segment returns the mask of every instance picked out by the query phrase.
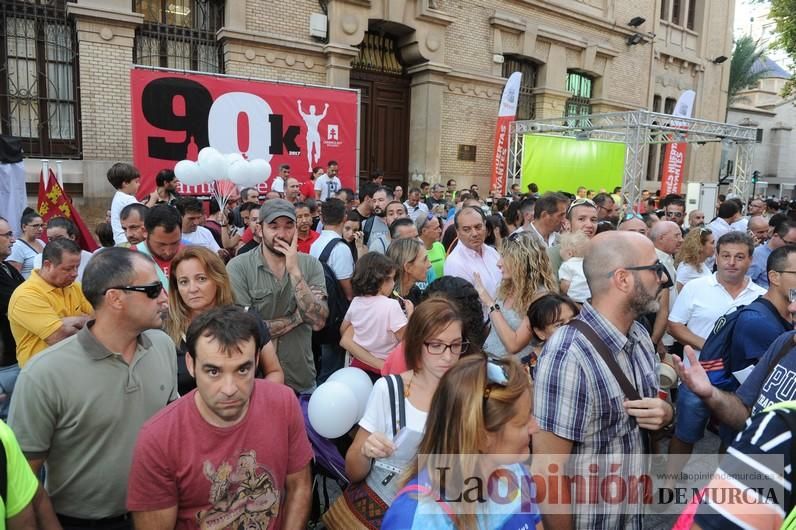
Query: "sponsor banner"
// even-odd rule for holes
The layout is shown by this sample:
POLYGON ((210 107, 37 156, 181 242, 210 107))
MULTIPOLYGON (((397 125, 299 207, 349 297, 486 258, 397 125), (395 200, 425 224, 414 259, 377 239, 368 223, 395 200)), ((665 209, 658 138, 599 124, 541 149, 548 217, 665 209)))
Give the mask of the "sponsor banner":
POLYGON ((515 120, 522 73, 514 72, 509 78, 503 90, 496 127, 492 171, 490 189, 499 191, 501 195, 505 194, 510 135, 510 125, 515 120))
MULTIPOLYGON (((210 146, 224 154, 239 153, 249 160, 264 159, 271 165, 271 178, 259 186, 261 194, 269 189, 270 181, 279 174, 279 165, 290 164, 291 174, 302 182, 308 181, 313 166, 326 166, 331 159, 339 164, 339 174, 343 187, 356 188, 357 162, 357 95, 356 91, 316 87, 189 73, 133 68, 131 74, 133 152, 134 162, 142 175, 139 198, 155 190, 155 176, 161 169, 171 169, 180 160, 196 160, 200 149, 210 146)), ((211 194, 210 184, 180 188, 180 193, 211 194)))
MULTIPOLYGON (((661 198, 669 194, 680 194, 684 177, 683 172, 687 145, 685 142, 667 143, 664 152, 661 174, 661 198)), ((692 89, 683 92, 677 102, 672 117, 690 118, 692 114, 695 97, 695 93, 692 89)), ((672 126, 687 129, 686 124, 675 119, 671 123, 672 126)))

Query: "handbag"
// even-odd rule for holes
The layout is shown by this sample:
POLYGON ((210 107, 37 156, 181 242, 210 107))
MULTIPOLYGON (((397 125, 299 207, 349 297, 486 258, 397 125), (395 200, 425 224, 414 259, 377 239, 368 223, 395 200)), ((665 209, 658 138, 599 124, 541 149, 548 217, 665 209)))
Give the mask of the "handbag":
MULTIPOLYGON (((389 505, 382 497, 383 493, 382 487, 387 488, 397 482, 398 472, 385 469, 378 466, 373 466, 367 478, 360 482, 350 484, 322 518, 324 525, 330 530, 378 530, 389 505), (381 495, 375 489, 382 490, 381 495), (369 484, 377 485, 376 489, 369 484)), ((400 375, 384 376, 389 390, 391 422, 393 437, 406 425, 405 408, 405 398, 403 388, 403 381, 400 375)), ((389 501, 393 499, 395 495, 391 495, 389 501)))

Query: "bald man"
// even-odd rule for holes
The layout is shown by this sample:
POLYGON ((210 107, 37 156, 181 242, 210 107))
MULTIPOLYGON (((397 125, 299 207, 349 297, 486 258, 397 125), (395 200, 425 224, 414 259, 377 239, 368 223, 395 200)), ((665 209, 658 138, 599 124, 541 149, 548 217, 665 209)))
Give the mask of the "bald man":
MULTIPOLYGON (((546 342, 535 371, 534 400, 538 405, 534 412, 542 431, 534 435, 532 473, 548 474, 551 464, 583 477, 595 474, 589 469, 596 455, 602 455, 598 473, 603 479, 613 470, 623 477, 642 477, 649 471, 644 457, 647 433, 641 430, 659 430, 671 422, 673 411, 670 405, 657 397, 659 386, 656 372, 659 361, 649 334, 635 319, 642 314, 658 311, 658 293, 668 278, 650 240, 640 234, 624 231, 609 231, 593 237, 584 261, 584 272, 592 294, 592 301, 583 305, 580 315, 576 319, 582 324, 564 326, 546 342), (605 349, 638 395, 626 395, 614 374, 601 359, 597 348, 605 349), (584 325, 596 335, 597 346, 578 326, 584 325)), ((627 502, 635 493, 629 492, 620 502, 606 501, 600 492, 579 490, 577 494, 597 499, 596 503, 573 503, 570 513, 561 513, 560 506, 549 507, 549 496, 539 503, 545 528, 642 528, 643 504, 627 502)))
POLYGON ((700 227, 705 226, 705 216, 704 212, 697 210, 692 210, 688 215, 689 228, 700 227))
POLYGON ((619 224, 618 229, 620 231, 627 231, 639 233, 647 237, 649 229, 645 221, 638 216, 638 214, 633 214, 633 216, 625 219, 619 224))
POLYGON ((754 238, 757 245, 763 244, 767 242, 770 236, 770 227, 767 219, 760 215, 750 217, 748 224, 748 229, 754 238))

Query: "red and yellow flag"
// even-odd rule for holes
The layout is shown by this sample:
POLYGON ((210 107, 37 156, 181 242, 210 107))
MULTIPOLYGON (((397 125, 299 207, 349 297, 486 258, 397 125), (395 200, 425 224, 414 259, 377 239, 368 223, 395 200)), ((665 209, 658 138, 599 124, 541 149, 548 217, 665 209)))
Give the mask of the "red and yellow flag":
POLYGON ((99 248, 90 231, 85 224, 69 198, 59 184, 51 168, 46 179, 41 171, 38 195, 38 211, 45 223, 54 217, 64 217, 71 220, 75 225, 78 231, 77 243, 85 250, 92 252, 99 248))

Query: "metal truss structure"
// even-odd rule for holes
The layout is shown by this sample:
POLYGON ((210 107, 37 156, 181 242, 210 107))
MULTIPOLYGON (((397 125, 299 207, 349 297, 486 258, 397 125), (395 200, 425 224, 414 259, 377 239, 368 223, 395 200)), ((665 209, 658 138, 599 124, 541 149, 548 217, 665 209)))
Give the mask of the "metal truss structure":
POLYGON ((512 122, 508 172, 508 182, 519 182, 522 170, 523 138, 524 134, 552 135, 570 137, 580 140, 595 140, 625 143, 626 151, 622 188, 629 204, 638 204, 641 196, 641 186, 646 170, 648 145, 676 143, 702 144, 716 142, 735 144, 735 174, 730 191, 736 194, 746 203, 752 192, 751 168, 753 147, 756 140, 756 129, 703 120, 684 118, 642 110, 625 112, 607 113, 540 120, 512 122))

